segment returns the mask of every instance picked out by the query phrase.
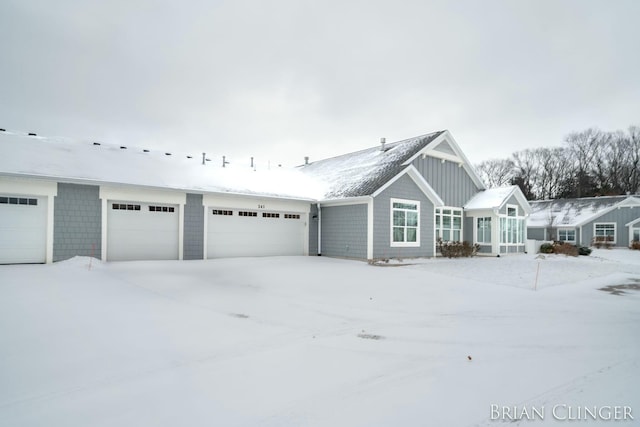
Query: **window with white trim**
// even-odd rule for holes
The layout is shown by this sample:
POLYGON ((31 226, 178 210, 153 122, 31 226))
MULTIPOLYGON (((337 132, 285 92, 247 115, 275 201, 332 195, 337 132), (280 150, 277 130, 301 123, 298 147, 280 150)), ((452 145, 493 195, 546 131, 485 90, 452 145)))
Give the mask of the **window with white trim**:
POLYGON ((631 231, 632 237, 631 241, 640 241, 640 227, 633 227, 631 231))
POLYGON ((478 217, 477 220, 477 243, 491 244, 491 217, 478 217))
POLYGON ((500 243, 508 245, 519 245, 524 244, 525 226, 525 220, 524 216, 519 216, 519 210, 518 206, 512 205, 507 205, 507 214, 500 216, 500 243))
POLYGON ((576 233, 575 229, 559 229, 557 235, 558 233, 558 241, 567 242, 575 242, 576 240, 576 233))
POLYGON ((616 243, 616 223, 594 223, 594 237, 596 241, 605 242, 616 243))
POLYGON ((446 207, 441 208, 436 208, 435 222, 436 236, 436 240, 440 239, 444 242, 458 241, 462 240, 462 208, 446 207))
POLYGON ((420 226, 419 222, 420 210, 420 202, 418 201, 395 199, 391 199, 391 246, 420 246, 420 226))

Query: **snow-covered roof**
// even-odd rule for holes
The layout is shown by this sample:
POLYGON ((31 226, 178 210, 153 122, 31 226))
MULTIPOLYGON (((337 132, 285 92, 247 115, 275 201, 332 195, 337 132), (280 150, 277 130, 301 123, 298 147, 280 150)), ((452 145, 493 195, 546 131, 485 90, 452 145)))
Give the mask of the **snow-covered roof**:
POLYGON ((436 132, 397 142, 386 144, 383 152, 379 146, 315 162, 299 167, 304 174, 322 183, 326 189, 324 199, 336 199, 371 195, 382 186, 401 172, 406 168, 405 162, 446 131, 436 132))
POLYGON ((65 181, 90 182, 112 184, 127 184, 201 192, 212 192, 255 195, 309 200, 320 198, 326 191, 322 185, 299 170, 281 168, 256 171, 249 166, 230 165, 224 167, 207 162, 203 165, 201 156, 192 156, 173 154, 169 155, 164 152, 127 146, 126 148, 87 140, 71 140, 66 138, 33 136, 7 131, 0 131, 0 173, 4 175, 52 178, 65 181))
POLYGON ((500 208, 514 193, 518 191, 519 187, 515 185, 511 186, 488 189, 478 193, 464 206, 465 210, 472 210, 489 209, 500 208))
POLYGON ((533 211, 528 220, 528 227, 576 227, 588 222, 600 216, 626 201, 631 200, 640 203, 640 198, 629 196, 602 196, 600 197, 593 197, 573 199, 566 199, 535 201, 530 202, 533 211))

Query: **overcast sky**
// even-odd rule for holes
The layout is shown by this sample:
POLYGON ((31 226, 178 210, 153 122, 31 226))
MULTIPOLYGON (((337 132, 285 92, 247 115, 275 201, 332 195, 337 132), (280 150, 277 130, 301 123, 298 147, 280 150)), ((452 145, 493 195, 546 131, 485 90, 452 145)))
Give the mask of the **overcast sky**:
POLYGON ((640 124, 640 0, 568 1, 483 1, 324 0, 140 1, 1 0, 0 5, 0 128, 183 152, 208 153, 212 158, 225 155, 234 163, 248 162, 251 155, 261 162, 300 164, 307 155, 316 160, 377 145, 381 136, 389 142, 448 128, 473 164, 489 158, 501 158, 524 148, 560 145, 566 133, 595 126, 608 131, 640 124))

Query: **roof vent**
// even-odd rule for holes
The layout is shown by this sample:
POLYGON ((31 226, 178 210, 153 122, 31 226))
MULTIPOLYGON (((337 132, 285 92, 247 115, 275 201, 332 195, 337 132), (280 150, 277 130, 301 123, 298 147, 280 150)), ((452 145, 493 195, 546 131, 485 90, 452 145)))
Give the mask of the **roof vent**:
POLYGON ((98 142, 93 142, 93 145, 95 146, 99 146, 102 144, 98 142))
POLYGON ((143 152, 147 153, 150 151, 147 149, 143 149, 143 152))
POLYGON ((309 156, 305 156, 304 159, 304 164, 307 165, 309 164, 309 156))
POLYGON ((254 157, 251 157, 250 160, 250 167, 253 168, 254 168, 254 157))
POLYGON ((380 151, 384 152, 385 151, 386 139, 387 138, 382 137, 380 140, 381 148, 380 146, 380 151))
POLYGON ((226 160, 226 156, 222 156, 222 166, 223 168, 226 167, 227 163, 228 164, 230 163, 226 160))
POLYGON ((2 128, 0 128, 1 133, 2 132, 5 132, 6 130, 2 128))
POLYGON ((28 133, 28 136, 37 136, 37 134, 35 133, 28 133))
POLYGON ((166 152, 165 155, 167 156, 171 156, 172 154, 168 152, 166 152))
POLYGON ((192 159, 192 156, 189 155, 185 156, 189 159, 192 159))
POLYGON ((128 147, 124 146, 121 146, 118 148, 122 149, 126 149, 128 147))

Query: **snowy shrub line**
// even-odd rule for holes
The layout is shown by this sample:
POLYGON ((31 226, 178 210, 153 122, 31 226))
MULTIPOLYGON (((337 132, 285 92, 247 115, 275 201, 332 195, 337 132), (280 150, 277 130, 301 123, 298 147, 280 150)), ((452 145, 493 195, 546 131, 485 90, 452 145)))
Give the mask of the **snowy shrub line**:
POLYGON ((480 245, 474 243, 473 245, 466 241, 460 242, 443 242, 442 239, 438 239, 438 249, 441 255, 449 258, 468 257, 472 257, 476 255, 480 249, 480 245))
POLYGON ((632 241, 630 245, 630 249, 635 250, 640 250, 640 241, 635 240, 633 241, 632 241))
POLYGON ((610 236, 597 236, 593 238, 592 242, 592 246, 594 246, 599 249, 601 248, 610 249, 612 248, 613 244, 613 238, 610 236))
POLYGON ((553 242, 555 243, 546 243, 541 245, 539 252, 546 254, 563 254, 568 256, 589 255, 591 254, 592 250, 588 247, 572 245, 564 242, 558 241, 553 242))

